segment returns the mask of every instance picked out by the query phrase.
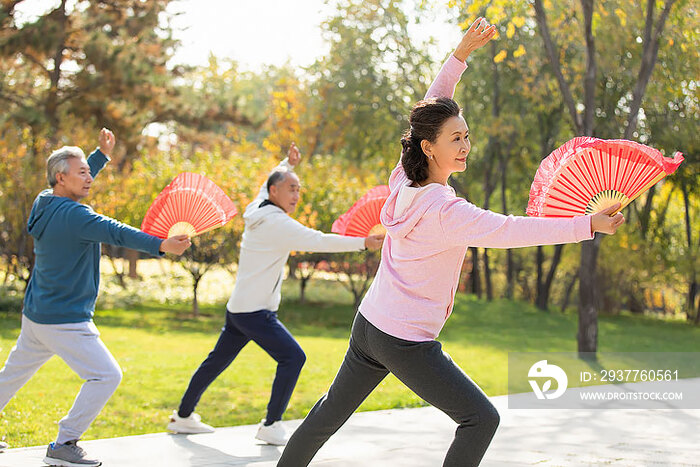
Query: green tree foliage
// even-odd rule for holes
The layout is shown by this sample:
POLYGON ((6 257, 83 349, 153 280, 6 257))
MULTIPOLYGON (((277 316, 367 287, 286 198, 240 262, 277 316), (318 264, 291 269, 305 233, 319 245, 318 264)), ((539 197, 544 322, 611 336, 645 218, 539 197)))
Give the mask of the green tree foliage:
POLYGON ((312 84, 310 91, 310 105, 315 111, 316 127, 313 147, 315 153, 330 154, 357 162, 369 161, 369 166, 375 168, 378 161, 394 161, 400 149, 398 141, 407 124, 407 117, 412 105, 424 96, 431 74, 430 61, 425 50, 413 42, 408 32, 409 21, 403 4, 386 0, 341 0, 335 3, 336 12, 323 26, 331 51, 308 70, 312 84))
MULTIPOLYGON (((27 279, 32 260, 31 241, 24 228, 33 197, 44 187, 44 158, 60 144, 76 144, 90 152, 100 125, 114 129, 119 141, 115 159, 97 179, 88 202, 98 210, 137 227, 157 193, 180 171, 203 172, 226 190, 241 211, 292 142, 296 142, 305 157, 298 169, 303 185, 302 200, 294 217, 311 227, 329 232, 333 221, 370 187, 386 182, 400 152, 399 140, 412 105, 422 98, 443 57, 428 57, 429 43, 418 42, 409 32, 428 16, 426 2, 336 0, 323 28, 329 53, 304 70, 284 65, 267 67, 257 72, 243 70, 237 63, 214 57, 203 68, 169 64, 177 43, 173 38, 166 1, 144 2, 138 0, 58 2, 53 9, 29 21, 18 13, 24 1, 0 3, 0 144, 0 251, 8 277, 27 279)), ((699 58, 697 6, 688 0, 637 3, 627 0, 556 2, 549 0, 447 0, 463 27, 479 15, 498 25, 500 38, 472 57, 454 98, 464 107, 473 145, 468 170, 450 180, 458 193, 481 206, 507 214, 523 215, 532 178, 542 158, 571 137, 585 133, 607 138, 629 137, 663 150, 667 155, 678 149, 687 157, 681 168, 624 211, 629 223, 599 246, 596 305, 604 312, 667 310, 697 321, 700 219, 697 139, 699 58), (553 48, 545 43, 536 5, 544 11, 553 48), (654 35, 663 18, 663 35, 654 35)), ((581 246, 509 250, 472 249, 465 265, 467 291, 531 300, 544 309, 576 303, 581 246)), ((192 275, 195 293, 198 276, 217 263, 233 271, 244 222, 238 215, 229 225, 195 239, 190 255, 182 260, 192 275)), ((362 254, 330 255, 298 252, 289 261, 303 288, 317 268, 335 272, 359 299, 373 271, 362 254)))

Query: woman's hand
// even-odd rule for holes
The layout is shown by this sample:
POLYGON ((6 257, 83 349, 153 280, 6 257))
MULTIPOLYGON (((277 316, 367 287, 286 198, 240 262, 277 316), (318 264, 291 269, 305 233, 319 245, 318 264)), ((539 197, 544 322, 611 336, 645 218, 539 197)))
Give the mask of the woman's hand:
POLYGON ((468 29, 464 35, 460 43, 455 50, 453 54, 460 61, 465 62, 468 56, 475 50, 483 46, 493 38, 496 32, 496 25, 489 25, 487 21, 482 17, 478 17, 468 29))
POLYGON ((623 214, 619 212, 611 217, 611 214, 617 211, 621 206, 619 202, 591 216, 591 227, 592 233, 599 232, 611 235, 615 233, 618 227, 622 225, 625 221, 623 214))

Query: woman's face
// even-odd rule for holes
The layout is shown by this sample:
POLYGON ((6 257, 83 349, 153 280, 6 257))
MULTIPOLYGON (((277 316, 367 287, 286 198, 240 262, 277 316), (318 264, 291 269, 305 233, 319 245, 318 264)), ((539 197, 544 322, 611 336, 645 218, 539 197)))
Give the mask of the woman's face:
POLYGON ((467 156, 471 148, 471 144, 469 140, 469 129, 463 117, 461 115, 452 117, 445 121, 434 143, 424 140, 421 143, 424 153, 429 157, 429 178, 433 181, 445 182, 451 173, 464 171, 467 166, 467 156))

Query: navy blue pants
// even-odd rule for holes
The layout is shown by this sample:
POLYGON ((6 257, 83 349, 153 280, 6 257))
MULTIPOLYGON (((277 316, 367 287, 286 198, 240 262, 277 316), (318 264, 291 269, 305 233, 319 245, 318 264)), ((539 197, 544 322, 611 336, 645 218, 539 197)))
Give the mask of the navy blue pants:
POLYGON ((267 409, 266 422, 270 423, 280 420, 287 407, 306 357, 302 349, 290 333, 278 319, 275 311, 261 310, 250 313, 234 313, 226 312, 226 322, 216 345, 196 371, 193 376, 179 406, 178 413, 179 417, 188 417, 194 410, 202 395, 208 387, 232 362, 246 344, 252 340, 267 352, 278 364, 267 409))

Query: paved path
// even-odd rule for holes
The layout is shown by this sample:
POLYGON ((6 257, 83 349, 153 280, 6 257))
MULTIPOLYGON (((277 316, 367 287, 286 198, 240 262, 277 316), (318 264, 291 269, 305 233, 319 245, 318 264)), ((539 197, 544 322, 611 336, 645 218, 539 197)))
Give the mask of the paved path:
MULTIPOLYGON (((700 466, 700 410, 508 410, 506 395, 492 398, 501 415, 501 425, 483 462, 482 467, 543 466, 700 466)), ((341 467, 419 467, 440 466, 455 429, 455 424, 446 416, 432 407, 358 413, 322 448, 311 465, 341 467)), ((174 435, 163 433, 81 442, 90 455, 101 459, 106 467, 212 467, 235 466, 273 467, 281 452, 281 448, 255 443, 255 426, 220 428, 215 433, 196 435, 174 435)), ((0 467, 41 467, 45 446, 20 449, 12 449, 0 455, 0 467)), ((295 429, 300 420, 284 422, 288 431, 295 429)))

